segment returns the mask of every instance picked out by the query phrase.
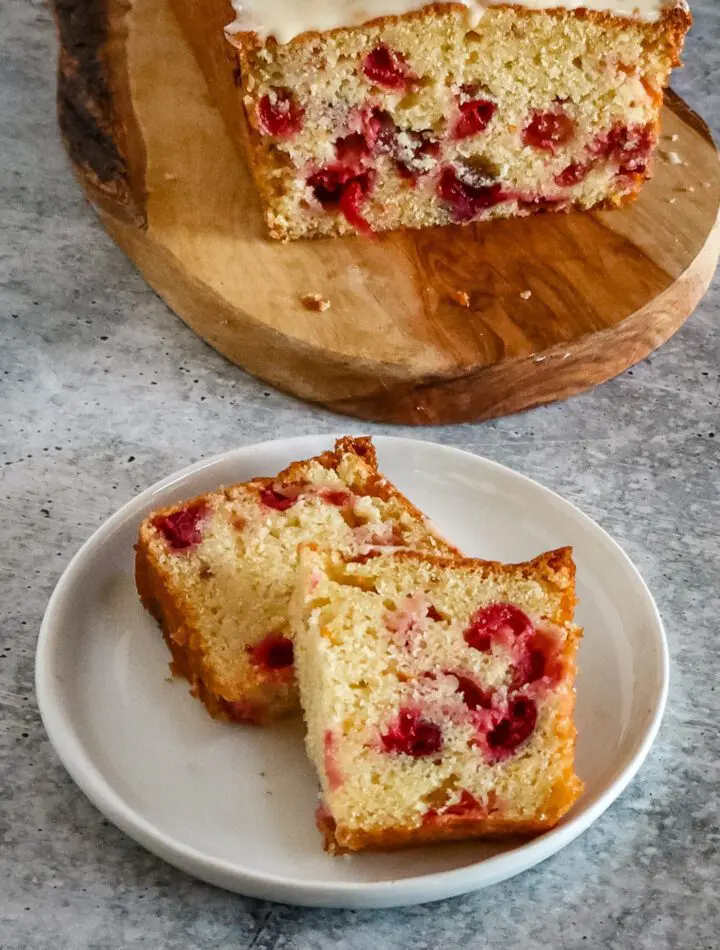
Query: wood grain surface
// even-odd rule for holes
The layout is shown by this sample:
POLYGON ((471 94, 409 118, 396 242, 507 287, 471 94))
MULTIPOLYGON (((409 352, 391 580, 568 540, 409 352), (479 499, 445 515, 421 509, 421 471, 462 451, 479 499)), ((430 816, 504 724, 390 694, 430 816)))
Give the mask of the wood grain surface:
POLYGON ((57 0, 55 9, 60 32, 59 121, 75 171, 108 230, 170 307, 212 346, 243 368, 289 393, 359 418, 401 423, 430 424, 486 419, 573 395, 613 377, 666 341, 692 313, 712 277, 720 250, 720 166, 707 126, 673 93, 667 96, 656 174, 635 204, 625 210, 557 215, 385 235, 372 240, 353 238, 279 244, 267 239, 257 198, 240 150, 240 102, 233 78, 236 64, 219 28, 232 17, 225 0, 203 3, 204 31, 193 29, 195 57, 167 0, 57 0), (301 297, 317 293, 331 302, 323 313, 306 311, 301 297), (469 296, 470 308, 460 307, 451 296, 458 289, 469 296), (670 151, 681 157, 682 165, 669 161, 670 151))

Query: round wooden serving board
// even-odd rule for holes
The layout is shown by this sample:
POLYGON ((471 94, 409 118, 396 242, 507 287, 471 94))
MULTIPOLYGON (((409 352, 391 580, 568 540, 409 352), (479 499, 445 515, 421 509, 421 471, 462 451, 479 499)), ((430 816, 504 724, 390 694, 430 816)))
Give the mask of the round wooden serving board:
MULTIPOLYGON (((384 235, 374 240, 355 238, 281 244, 268 240, 249 173, 212 101, 203 75, 166 0, 55 0, 60 36, 59 121, 73 164, 107 229, 171 308, 212 346, 246 370, 288 392, 348 415, 387 422, 428 424, 487 419, 570 396, 613 377, 666 341, 686 320, 709 285, 720 251, 720 163, 708 128, 675 94, 668 94, 656 173, 636 204, 622 211, 538 216, 521 220, 384 235), (332 302, 329 311, 307 312, 300 298, 314 292, 332 302), (471 308, 460 307, 450 296, 459 289, 469 295, 471 308)), ((206 0, 220 18, 230 19, 229 4, 206 0)))

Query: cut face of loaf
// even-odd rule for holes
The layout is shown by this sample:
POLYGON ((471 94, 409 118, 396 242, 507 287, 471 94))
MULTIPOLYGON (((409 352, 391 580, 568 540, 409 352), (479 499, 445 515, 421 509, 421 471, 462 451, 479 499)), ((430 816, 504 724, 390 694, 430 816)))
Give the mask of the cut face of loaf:
MULTIPOLYGON (((671 69, 677 62, 691 17, 683 6, 671 7, 657 23, 581 10, 529 10, 510 5, 487 8, 478 23, 470 24, 466 9, 453 4, 434 4, 403 16, 382 18, 361 27, 303 34, 285 45, 246 31, 229 36, 239 52, 243 101, 249 127, 248 152, 271 236, 283 239, 460 223, 548 211, 619 205, 633 198, 650 175, 651 157, 658 138, 660 109, 671 69)), ((182 8, 191 0, 173 0, 182 8)))
POLYGON ((573 722, 575 662, 581 630, 573 624, 575 568, 570 549, 555 550, 525 564, 506 565, 471 559, 434 557, 407 551, 352 558, 312 547, 303 547, 291 616, 295 632, 297 673, 307 728, 307 750, 320 778, 323 800, 317 821, 330 851, 383 849, 438 840, 520 833, 536 834, 553 827, 578 797, 583 785, 574 773, 575 726, 573 722))
POLYGON ((346 438, 320 457, 295 463, 273 479, 263 478, 225 488, 151 514, 141 525, 136 552, 136 582, 142 601, 161 625, 173 658, 172 669, 189 680, 193 693, 203 701, 213 716, 240 721, 261 722, 299 708, 293 666, 293 645, 286 612, 294 583, 298 544, 320 538, 347 551, 367 550, 373 546, 407 545, 436 553, 455 550, 438 537, 425 517, 379 473, 371 440, 346 438))

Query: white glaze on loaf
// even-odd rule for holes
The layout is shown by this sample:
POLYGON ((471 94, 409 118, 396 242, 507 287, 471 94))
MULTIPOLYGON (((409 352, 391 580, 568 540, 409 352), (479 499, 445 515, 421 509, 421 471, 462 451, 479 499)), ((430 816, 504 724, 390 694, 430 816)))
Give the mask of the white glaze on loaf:
MULTIPOLYGON (((360 26, 376 18, 401 15, 421 9, 428 5, 422 0, 231 0, 237 18, 228 28, 228 33, 255 32, 263 40, 272 37, 284 45, 307 31, 326 31, 334 29, 360 26)), ((585 9, 590 11, 611 13, 615 16, 651 22, 657 21, 667 12, 677 7, 687 8, 686 0, 515 0, 514 6, 532 10, 555 9, 585 9)), ((503 5, 502 0, 457 0, 467 8, 470 29, 483 17, 486 7, 503 5)))

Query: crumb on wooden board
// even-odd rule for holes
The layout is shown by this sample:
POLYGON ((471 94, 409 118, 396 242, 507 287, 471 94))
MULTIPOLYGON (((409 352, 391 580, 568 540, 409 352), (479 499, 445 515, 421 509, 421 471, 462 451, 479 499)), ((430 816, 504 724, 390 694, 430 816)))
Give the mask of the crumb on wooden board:
POLYGON ((311 293, 302 296, 301 301, 305 309, 315 312, 323 312, 329 309, 331 305, 329 300, 318 293, 311 293))
POLYGON ((462 307, 466 308, 470 308, 470 300, 469 296, 465 291, 459 290, 455 290, 451 292, 450 296, 452 300, 462 307))

